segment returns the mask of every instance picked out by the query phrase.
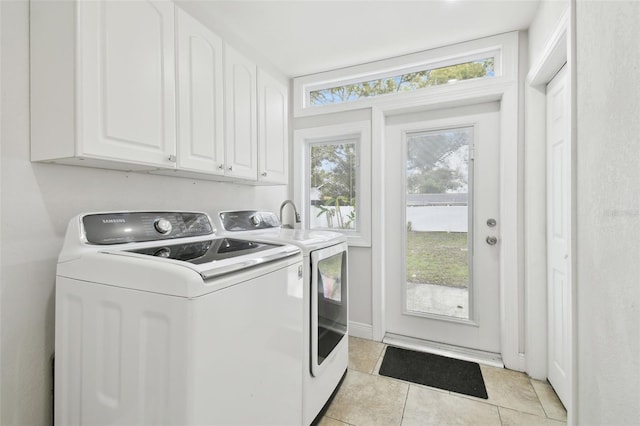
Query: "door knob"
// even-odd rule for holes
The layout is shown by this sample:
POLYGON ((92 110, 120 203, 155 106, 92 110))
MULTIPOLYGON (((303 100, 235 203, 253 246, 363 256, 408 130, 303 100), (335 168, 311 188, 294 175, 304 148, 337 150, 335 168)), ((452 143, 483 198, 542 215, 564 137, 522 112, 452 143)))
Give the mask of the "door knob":
POLYGON ((491 245, 495 245, 496 244, 498 240, 497 237, 493 236, 487 236, 486 239, 487 244, 491 245))
POLYGON ((488 227, 495 227, 497 223, 496 219, 493 218, 489 218, 486 223, 488 227))

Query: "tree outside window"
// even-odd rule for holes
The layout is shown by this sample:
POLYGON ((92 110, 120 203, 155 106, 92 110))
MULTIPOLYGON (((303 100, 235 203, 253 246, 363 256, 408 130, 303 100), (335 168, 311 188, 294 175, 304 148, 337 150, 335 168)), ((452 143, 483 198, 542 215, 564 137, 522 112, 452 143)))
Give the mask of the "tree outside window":
POLYGON ((357 138, 342 139, 319 143, 310 145, 310 178, 309 199, 311 212, 310 216, 311 228, 323 228, 349 230, 356 230, 357 162, 357 138))
POLYGON ((310 106, 319 106, 354 101, 359 99, 373 97, 392 93, 409 92, 432 86, 452 83, 465 80, 491 77, 495 76, 493 57, 439 68, 425 70, 345 85, 320 90, 310 91, 310 106))

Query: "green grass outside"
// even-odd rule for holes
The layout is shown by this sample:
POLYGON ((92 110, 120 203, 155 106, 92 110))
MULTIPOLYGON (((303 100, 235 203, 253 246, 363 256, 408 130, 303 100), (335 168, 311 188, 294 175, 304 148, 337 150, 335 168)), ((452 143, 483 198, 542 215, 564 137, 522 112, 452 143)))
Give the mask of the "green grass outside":
POLYGON ((425 232, 408 231, 406 253, 407 281, 412 283, 435 284, 455 287, 466 288, 468 281, 468 266, 467 233, 425 232))

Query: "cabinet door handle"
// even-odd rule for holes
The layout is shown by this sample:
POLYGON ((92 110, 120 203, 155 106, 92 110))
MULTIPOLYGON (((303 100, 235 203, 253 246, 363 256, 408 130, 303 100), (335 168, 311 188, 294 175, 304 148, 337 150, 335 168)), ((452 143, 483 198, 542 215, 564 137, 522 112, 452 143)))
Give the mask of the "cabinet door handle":
POLYGON ((263 172, 262 171, 261 176, 266 177, 267 176, 267 172, 263 172))
POLYGON ((168 160, 171 162, 176 162, 176 156, 174 155, 169 155, 168 160))
POLYGON ((220 164, 218 167, 218 169, 223 170, 224 168, 224 164, 220 164))
POLYGON ((230 165, 228 168, 229 171, 232 171, 233 169, 232 165, 231 167, 230 165))

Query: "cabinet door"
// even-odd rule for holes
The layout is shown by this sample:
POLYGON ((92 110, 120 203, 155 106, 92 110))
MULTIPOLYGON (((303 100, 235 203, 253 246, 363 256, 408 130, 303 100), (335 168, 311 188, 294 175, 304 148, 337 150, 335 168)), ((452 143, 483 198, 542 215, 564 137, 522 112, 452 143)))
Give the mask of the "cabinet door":
POLYGON ((78 79, 77 86, 79 103, 77 107, 80 130, 76 154, 163 167, 174 167, 176 134, 175 130, 174 7, 172 2, 143 0, 139 1, 78 1, 79 12, 78 41, 78 79))
POLYGON ((288 92, 287 87, 276 80, 268 74, 259 69, 258 76, 258 118, 259 132, 258 136, 259 174, 258 179, 263 182, 286 184, 288 177, 287 173, 288 167, 288 92))
POLYGON ((222 39, 213 33, 208 28, 180 9, 176 9, 177 18, 178 106, 178 168, 183 170, 200 171, 217 174, 224 174, 223 95, 222 39))
POLYGON ((228 45, 225 45, 225 125, 226 139, 225 143, 226 173, 229 176, 257 180, 257 146, 256 91, 256 65, 228 45))

